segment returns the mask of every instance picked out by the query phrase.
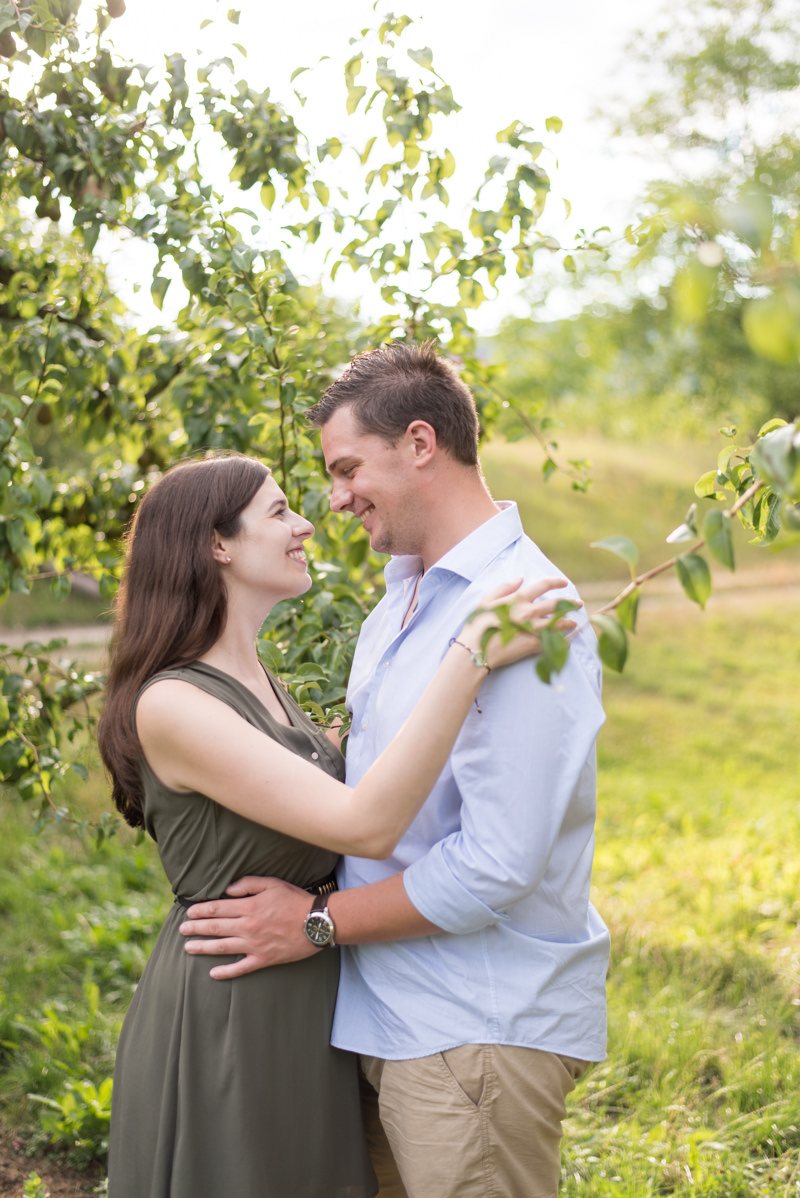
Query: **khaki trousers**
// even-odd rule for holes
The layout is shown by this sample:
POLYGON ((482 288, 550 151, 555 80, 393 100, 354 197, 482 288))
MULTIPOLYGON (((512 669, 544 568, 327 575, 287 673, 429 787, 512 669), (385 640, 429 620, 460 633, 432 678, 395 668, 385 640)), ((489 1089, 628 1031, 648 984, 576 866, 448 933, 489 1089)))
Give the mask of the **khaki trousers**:
POLYGON ((424 1058, 394 1061, 362 1056, 364 1114, 370 1151, 380 1184, 379 1198, 555 1198, 559 1186, 561 1125, 566 1113, 565 1099, 588 1066, 586 1062, 533 1049, 502 1045, 464 1045, 424 1058))

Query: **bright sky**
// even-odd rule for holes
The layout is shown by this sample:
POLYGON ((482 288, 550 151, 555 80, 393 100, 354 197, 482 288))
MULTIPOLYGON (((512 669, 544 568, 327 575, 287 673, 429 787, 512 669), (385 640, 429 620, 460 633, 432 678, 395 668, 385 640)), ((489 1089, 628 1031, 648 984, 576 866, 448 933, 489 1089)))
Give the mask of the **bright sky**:
MULTIPOLYGON (((618 226, 626 219, 647 175, 647 165, 626 146, 609 146, 603 124, 592 119, 592 111, 609 96, 636 88, 635 74, 626 64, 624 50, 629 38, 661 9, 661 0, 463 0, 457 5, 450 0, 394 0, 393 11, 414 17, 414 25, 403 35, 402 44, 412 48, 431 47, 434 67, 452 87, 463 111, 446 118, 446 142, 474 190, 491 155, 499 152, 494 134, 515 119, 524 120, 558 156, 558 170, 551 153, 540 160, 553 178, 554 191, 539 227, 570 242, 578 227, 618 226), (544 132, 546 117, 561 116, 565 126, 558 136, 544 132), (564 227, 562 196, 573 204, 569 225, 564 227)), ((372 0, 132 0, 128 0, 128 11, 109 30, 121 55, 159 67, 164 54, 179 51, 191 62, 229 53, 236 62, 237 72, 256 88, 270 87, 272 99, 286 101, 314 145, 335 131, 345 140, 348 129, 342 68, 349 54, 349 39, 366 26, 375 26, 388 9, 388 0, 373 10, 372 0), (302 109, 293 96, 294 87, 309 97, 302 109), (289 83, 291 72, 299 66, 314 67, 289 83), (240 9, 238 26, 227 21, 227 10, 240 9), (248 51, 246 61, 232 46, 236 41, 248 51), (205 17, 214 20, 201 34, 198 27, 205 17), (318 64, 324 54, 332 61, 318 64)), ((527 308, 510 279, 501 301, 486 305, 475 315, 478 326, 487 330, 509 311, 522 314, 527 308)), ((454 193, 448 219, 456 224, 469 206, 472 192, 454 193)), ((345 295, 363 290, 361 278, 345 271, 336 282, 345 295)), ((137 267, 124 256, 116 269, 133 281, 137 267)), ((243 200, 256 209, 259 201, 254 188, 243 200)))

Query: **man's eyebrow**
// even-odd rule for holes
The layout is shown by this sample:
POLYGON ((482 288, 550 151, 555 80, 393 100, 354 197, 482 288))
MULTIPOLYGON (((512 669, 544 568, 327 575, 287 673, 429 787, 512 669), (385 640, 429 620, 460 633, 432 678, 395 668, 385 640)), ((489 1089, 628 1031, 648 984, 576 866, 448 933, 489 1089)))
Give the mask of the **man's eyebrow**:
POLYGON ((328 464, 326 462, 326 469, 328 473, 332 474, 337 468, 341 469, 345 463, 355 463, 358 459, 352 455, 346 455, 328 464))

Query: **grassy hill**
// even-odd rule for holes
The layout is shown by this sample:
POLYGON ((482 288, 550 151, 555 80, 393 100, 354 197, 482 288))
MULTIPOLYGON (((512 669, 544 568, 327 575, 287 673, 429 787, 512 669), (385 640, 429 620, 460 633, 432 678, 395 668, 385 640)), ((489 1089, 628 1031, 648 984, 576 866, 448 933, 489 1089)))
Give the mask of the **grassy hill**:
MULTIPOLYGON (((625 566, 605 551, 590 548, 590 542, 621 533, 632 538, 640 550, 640 567, 644 570, 673 555, 665 537, 682 522, 691 503, 696 501, 693 485, 702 474, 715 467, 718 451, 730 443, 709 435, 708 442, 665 445, 627 442, 558 432, 558 461, 565 464, 571 459, 588 459, 592 464, 590 490, 585 494, 572 490, 569 478, 557 472, 545 483, 541 471, 544 453, 533 438, 514 443, 493 440, 481 450, 485 477, 495 499, 514 499, 519 505, 524 526, 531 537, 576 582, 615 578, 626 581, 625 566)), ((737 570, 764 572, 765 579, 789 566, 800 569, 800 545, 783 552, 752 545, 738 524, 735 530, 737 570)), ((724 567, 714 566, 714 571, 725 573, 724 567)))

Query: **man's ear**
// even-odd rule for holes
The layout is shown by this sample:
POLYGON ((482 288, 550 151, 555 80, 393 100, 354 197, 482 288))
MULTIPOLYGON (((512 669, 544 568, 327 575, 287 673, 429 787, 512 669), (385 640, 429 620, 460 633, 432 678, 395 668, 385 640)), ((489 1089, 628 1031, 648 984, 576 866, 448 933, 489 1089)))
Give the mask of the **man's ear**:
POLYGON ((408 426, 405 436, 412 451, 415 466, 427 465, 435 456, 437 449, 437 438, 435 430, 428 422, 421 420, 415 420, 408 426))

